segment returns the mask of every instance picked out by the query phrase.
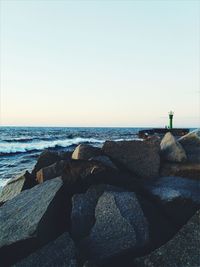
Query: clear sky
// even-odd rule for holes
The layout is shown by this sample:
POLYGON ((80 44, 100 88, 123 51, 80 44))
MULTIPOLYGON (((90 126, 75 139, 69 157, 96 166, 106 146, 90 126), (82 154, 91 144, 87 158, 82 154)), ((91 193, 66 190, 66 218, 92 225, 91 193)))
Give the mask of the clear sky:
POLYGON ((198 127, 200 122, 200 84, 199 80, 200 64, 200 1, 184 0, 172 1, 168 0, 148 1, 95 1, 23 0, 1 0, 1 125, 69 126, 166 126, 168 119, 168 111, 173 110, 175 114, 174 122, 176 127, 198 127))

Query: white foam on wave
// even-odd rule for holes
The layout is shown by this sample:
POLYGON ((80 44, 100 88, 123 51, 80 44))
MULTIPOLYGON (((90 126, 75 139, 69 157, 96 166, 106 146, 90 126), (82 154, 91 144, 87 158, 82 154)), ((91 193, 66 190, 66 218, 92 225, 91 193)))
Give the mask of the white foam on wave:
POLYGON ((8 143, 0 142, 0 153, 8 154, 13 153, 20 153, 36 150, 41 150, 49 148, 53 148, 57 146, 62 147, 68 147, 72 145, 77 145, 77 144, 86 142, 93 143, 98 143, 100 144, 104 142, 105 141, 97 139, 91 138, 82 138, 78 137, 78 138, 62 140, 46 141, 30 142, 32 143, 26 142, 28 143, 22 143, 16 142, 8 143))

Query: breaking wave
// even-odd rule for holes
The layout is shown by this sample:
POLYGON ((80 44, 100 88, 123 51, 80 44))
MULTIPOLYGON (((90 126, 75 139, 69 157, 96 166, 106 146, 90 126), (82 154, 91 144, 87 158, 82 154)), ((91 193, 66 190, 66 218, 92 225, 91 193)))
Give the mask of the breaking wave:
POLYGON ((27 143, 29 142, 22 142, 24 143, 18 142, 14 142, 10 143, 4 142, 0 142, 0 155, 9 154, 24 153, 34 151, 38 151, 49 148, 61 148, 68 147, 82 143, 101 144, 105 141, 93 138, 86 138, 76 137, 78 138, 61 140, 47 141, 42 141, 27 143))

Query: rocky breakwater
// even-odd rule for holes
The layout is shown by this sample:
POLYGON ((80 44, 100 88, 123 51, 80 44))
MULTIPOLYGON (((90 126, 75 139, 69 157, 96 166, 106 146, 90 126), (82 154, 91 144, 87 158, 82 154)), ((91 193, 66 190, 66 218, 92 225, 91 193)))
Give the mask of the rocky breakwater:
POLYGON ((106 141, 102 148, 96 148, 86 145, 80 145, 71 153, 61 153, 45 151, 39 157, 36 165, 31 173, 26 172, 23 176, 10 181, 1 192, 0 199, 1 203, 0 212, 0 266, 35 266, 104 267, 114 266, 121 267, 152 266, 157 267, 164 266, 189 267, 200 266, 200 238, 199 234, 200 222, 199 218, 200 198, 199 134, 197 130, 177 140, 168 132, 161 141, 154 138, 144 141, 124 141, 116 142, 106 141))

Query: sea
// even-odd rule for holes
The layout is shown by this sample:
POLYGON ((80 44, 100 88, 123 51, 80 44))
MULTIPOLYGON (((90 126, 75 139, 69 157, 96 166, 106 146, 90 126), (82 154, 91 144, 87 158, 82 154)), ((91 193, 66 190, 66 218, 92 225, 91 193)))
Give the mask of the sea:
POLYGON ((106 140, 133 140, 138 139, 138 131, 145 128, 78 128, 56 127, 0 127, 0 189, 12 178, 22 175, 26 170, 31 171, 36 163, 38 157, 43 150, 46 149, 54 151, 71 151, 79 144, 92 144, 90 145, 101 147, 106 140))

